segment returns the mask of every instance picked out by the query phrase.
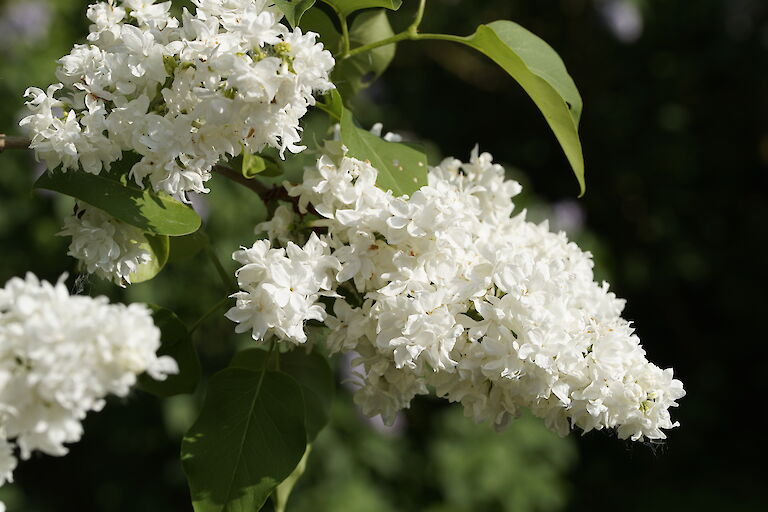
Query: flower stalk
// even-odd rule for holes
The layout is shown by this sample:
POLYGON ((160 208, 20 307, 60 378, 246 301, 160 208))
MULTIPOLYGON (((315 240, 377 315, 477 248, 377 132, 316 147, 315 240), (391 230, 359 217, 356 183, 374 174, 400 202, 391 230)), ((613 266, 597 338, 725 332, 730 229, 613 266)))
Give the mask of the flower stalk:
MULTIPOLYGON (((282 189, 274 187, 268 187, 255 180, 247 178, 233 169, 224 165, 217 164, 213 166, 212 171, 252 190, 263 200, 267 201, 280 195, 282 189)), ((6 150, 29 150, 31 142, 29 138, 17 136, 12 136, 0 133, 0 154, 6 150)))
POLYGON ((341 59, 346 59, 372 50, 380 47, 406 40, 443 40, 457 42, 463 42, 466 38, 459 36, 444 34, 433 34, 429 33, 423 34, 417 32, 423 18, 426 0, 420 0, 414 20, 405 30, 390 37, 343 52, 341 59))

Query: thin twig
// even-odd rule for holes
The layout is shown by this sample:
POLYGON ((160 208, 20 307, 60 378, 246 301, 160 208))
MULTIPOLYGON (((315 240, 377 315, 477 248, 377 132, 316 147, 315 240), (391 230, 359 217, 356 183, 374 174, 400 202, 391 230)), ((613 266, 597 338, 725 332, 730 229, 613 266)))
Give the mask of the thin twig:
POLYGON ((265 200, 274 194, 274 187, 267 187, 255 180, 247 178, 240 173, 229 167, 218 164, 213 166, 212 171, 240 184, 252 190, 263 199, 265 200))
POLYGON ((431 34, 427 34, 423 36, 419 34, 418 30, 423 18, 425 8, 426 0, 420 0, 413 22, 403 31, 390 37, 346 51, 342 54, 341 59, 346 59, 354 56, 377 48, 383 46, 406 40, 435 39, 440 38, 455 41, 459 39, 455 36, 435 37, 431 34))
POLYGON ((441 40, 464 43, 469 39, 466 37, 444 34, 419 33, 406 30, 393 36, 379 41, 355 48, 345 55, 340 59, 346 59, 362 53, 387 45, 406 40, 411 40, 415 41, 424 40, 441 40))
MULTIPOLYGON (((221 165, 214 165, 212 171, 249 188, 258 194, 263 199, 267 199, 275 196, 274 187, 267 187, 255 180, 248 179, 244 176, 231 168, 221 165)), ((0 154, 5 150, 19 149, 26 150, 30 149, 31 140, 25 137, 13 136, 7 135, 0 133, 0 154)))
POLYGON ((341 51, 342 58, 346 58, 350 51, 350 47, 351 43, 350 39, 348 23, 346 14, 343 14, 341 10, 332 2, 327 0, 323 0, 328 4, 338 17, 340 23, 341 31, 342 48, 341 51))
POLYGON ((230 301, 230 297, 226 297, 218 302, 210 309, 199 318, 188 328, 188 332, 190 335, 196 331, 198 327, 203 324, 203 322, 209 318, 230 301))
POLYGON ((248 179, 240 173, 233 169, 223 165, 217 164, 212 169, 212 171, 253 190, 262 200, 266 204, 274 200, 280 200, 293 203, 297 209, 298 202, 298 198, 289 196, 285 188, 279 185, 270 187, 266 186, 254 179, 248 179))
POLYGON ((31 140, 25 137, 11 136, 0 133, 0 153, 7 149, 29 149, 30 143, 31 145, 31 140))
POLYGON ((425 8, 426 0, 420 0, 414 19, 410 26, 408 28, 409 31, 416 33, 422 21, 424 13, 425 8))
POLYGON ((221 280, 224 287, 228 293, 233 293, 239 290, 238 284, 234 277, 225 269, 218 257, 214 249, 210 244, 205 245, 204 251, 215 268, 221 280))

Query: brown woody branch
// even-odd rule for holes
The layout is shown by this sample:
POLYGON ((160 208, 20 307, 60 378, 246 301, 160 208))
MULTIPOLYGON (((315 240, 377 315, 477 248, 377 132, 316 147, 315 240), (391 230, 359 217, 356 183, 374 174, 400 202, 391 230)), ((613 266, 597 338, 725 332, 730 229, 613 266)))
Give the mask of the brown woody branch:
POLYGON ((29 149, 29 145, 31 144, 31 140, 25 137, 11 136, 6 135, 0 133, 0 153, 7 149, 29 149))
MULTIPOLYGON (((272 199, 283 199, 287 198, 285 191, 282 187, 268 187, 255 180, 249 179, 231 168, 221 165, 216 165, 211 169, 215 173, 221 175, 250 189, 253 191, 266 202, 272 199)), ((31 140, 25 137, 11 136, 0 133, 0 153, 8 149, 30 149, 31 140)))
POLYGON ((212 171, 244 186, 252 190, 263 199, 265 200, 274 194, 274 187, 267 187, 255 180, 249 179, 244 176, 240 173, 229 167, 218 164, 213 166, 212 171))

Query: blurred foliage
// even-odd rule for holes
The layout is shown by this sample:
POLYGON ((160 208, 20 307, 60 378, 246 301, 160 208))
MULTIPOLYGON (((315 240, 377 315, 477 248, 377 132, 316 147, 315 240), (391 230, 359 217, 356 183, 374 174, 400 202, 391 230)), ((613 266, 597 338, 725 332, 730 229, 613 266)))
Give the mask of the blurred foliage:
POLYGON ((513 423, 507 431, 496 433, 486 425, 478 425, 463 415, 459 407, 443 407, 435 401, 419 404, 418 410, 406 414, 390 429, 381 426, 375 431, 376 422, 362 418, 346 395, 336 400, 332 427, 318 437, 307 470, 292 496, 288 509, 298 512, 324 511, 353 512, 357 511, 390 512, 409 510, 440 512, 552 511, 561 509, 566 499, 566 485, 561 475, 574 462, 575 450, 571 443, 542 428, 540 421, 528 415, 513 423), (415 420, 414 415, 424 416, 415 420))
MULTIPOLYGON (((674 415, 682 424, 664 445, 633 445, 599 433, 562 440, 544 430, 541 422, 525 417, 501 435, 462 417, 459 409, 431 399, 417 400, 395 430, 383 430, 357 414, 347 393, 340 388, 331 425, 318 438, 307 469, 287 507, 297 511, 426 511, 627 510, 760 510, 765 503, 757 479, 767 447, 759 422, 735 413, 752 412, 764 386, 763 288, 768 279, 762 249, 768 208, 768 5, 760 0, 552 0, 540 3, 515 0, 429 0, 423 30, 469 35, 478 24, 497 19, 513 19, 547 41, 561 54, 585 101, 580 130, 585 150, 587 195, 581 200, 564 156, 537 109, 517 85, 489 61, 460 46, 439 42, 403 43, 385 76, 356 100, 356 113, 365 127, 382 120, 386 128, 427 142, 431 162, 449 154, 465 159, 474 144, 524 171, 511 171, 526 187, 518 203, 536 220, 549 217, 597 255, 599 277, 609 279, 615 292, 628 299, 626 316, 634 320, 650 359, 663 367, 673 366, 689 392, 674 415), (592 231, 579 230, 584 218, 592 231)), ((87 417, 84 437, 65 458, 37 456, 19 466, 16 484, 3 487, 0 496, 11 511, 190 511, 187 489, 178 459, 179 437, 193 420, 202 397, 179 396, 162 402, 138 391, 124 400, 112 400, 102 412, 87 417)), ((0 127, 11 134, 21 115, 24 88, 52 82, 55 60, 86 35, 85 0, 0 0, 0 127)), ((76 268, 63 239, 55 236, 72 201, 30 189, 40 168, 29 154, 7 152, 0 156, 0 282, 30 270, 50 280, 76 268)), ((115 300, 153 302, 172 309, 185 321, 192 322, 225 294, 212 266, 201 255, 171 263, 157 279, 121 290, 94 279, 83 284, 85 293, 110 295, 115 300)), ((217 177, 210 182, 211 193, 194 201, 222 261, 231 271, 230 252, 254 239, 253 225, 265 216, 265 206, 246 189, 217 177)), ((236 345, 249 346, 247 337, 233 337, 230 323, 218 315, 194 333, 207 375, 226 364, 236 345)), ((316 140, 328 127, 321 115, 306 119, 307 139, 316 140)), ((396 31, 408 24, 416 2, 409 1, 390 19, 396 31)), ((313 160, 311 150, 289 165, 289 179, 297 179, 302 163, 313 160)))

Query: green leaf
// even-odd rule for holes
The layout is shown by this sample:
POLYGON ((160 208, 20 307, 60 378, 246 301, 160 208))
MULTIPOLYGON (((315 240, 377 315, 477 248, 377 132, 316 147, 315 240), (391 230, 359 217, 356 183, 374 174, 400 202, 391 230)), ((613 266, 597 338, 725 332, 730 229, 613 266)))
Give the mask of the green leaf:
POLYGON ((275 512, 285 512, 288 499, 293 488, 298 480, 303 474, 305 471, 308 458, 311 452, 311 445, 307 445, 307 447, 303 457, 295 469, 275 490, 272 496, 275 512))
MULTIPOLYGON (((309 442, 313 441, 330 419, 330 411, 334 390, 334 380, 332 372, 325 358, 317 352, 307 353, 299 349, 279 355, 279 371, 290 376, 300 385, 304 399, 306 427, 309 442)), ((268 354, 265 350, 254 348, 237 352, 231 362, 229 367, 239 367, 254 370, 263 368, 268 354)))
POLYGON ((578 133, 578 129, 582 108, 582 102, 579 92, 557 53, 544 41, 516 23, 509 21, 496 21, 485 25, 481 25, 473 35, 456 39, 488 56, 498 64, 518 82, 537 105, 559 141, 572 167, 578 181, 582 196, 585 190, 583 153, 578 133))
MULTIPOLYGON (((332 80, 337 86, 343 98, 349 100, 360 90, 371 85, 376 78, 382 74, 394 58, 396 45, 392 44, 380 47, 370 51, 350 58, 337 61, 331 76, 332 80)), ((350 29, 350 41, 353 47, 372 43, 394 35, 393 31, 385 11, 381 9, 362 13, 355 18, 350 29)), ((330 18, 322 11, 318 9, 313 9, 304 17, 301 26, 303 30, 317 32, 320 36, 320 40, 327 49, 336 55, 341 51, 341 37, 330 18)))
POLYGON ((305 412, 307 435, 311 443, 330 420, 331 408, 334 392, 334 377, 326 358, 317 352, 307 353, 298 349, 280 356, 280 371, 285 373, 294 378, 301 387, 305 404, 305 412))
POLYGON ((269 178, 276 177, 280 176, 284 174, 284 170, 280 164, 265 158, 266 164, 266 169, 260 173, 261 177, 269 178))
POLYGON ((272 159, 261 155, 243 152, 241 169, 243 176, 248 179, 252 179, 257 175, 269 176, 273 177, 282 174, 282 170, 279 164, 272 159))
POLYGON ((400 8, 402 4, 402 0, 323 0, 328 4, 332 6, 344 17, 355 11, 368 8, 381 7, 391 10, 396 10, 400 8))
POLYGON ((243 157, 241 171, 244 177, 251 179, 260 173, 267 169, 267 163, 265 159, 258 155, 245 152, 242 156, 243 157))
POLYGON ((138 388, 146 392, 163 397, 194 392, 196 388, 201 375, 201 368, 199 360, 185 324, 171 311, 158 306, 150 306, 153 311, 153 317, 155 324, 161 331, 161 346, 157 354, 172 356, 179 366, 179 373, 168 377, 163 381, 156 381, 146 374, 140 375, 138 383, 138 388))
POLYGON ((339 93, 335 88, 323 96, 323 101, 317 101, 315 106, 325 112, 334 120, 338 122, 341 118, 343 107, 343 101, 339 93))
MULTIPOLYGON (((266 366, 269 353, 267 350, 260 348, 250 348, 236 352, 230 362, 229 367, 246 369, 254 371, 258 371, 266 366)), ((276 366, 273 364, 270 369, 275 370, 276 366)))
POLYGON ((294 380, 283 374, 275 372, 257 372, 239 368, 228 368, 211 377, 206 398, 199 417, 184 437, 182 444, 182 463, 189 482, 195 512, 256 511, 261 507, 276 487, 292 473, 303 457, 306 447, 306 438, 301 390, 294 380))
POLYGON ((306 11, 314 5, 315 0, 272 0, 275 5, 282 11, 290 25, 295 28, 299 23, 302 16, 306 11))
POLYGON ((330 17, 317 7, 307 12, 303 17, 300 24, 301 29, 306 33, 310 31, 318 34, 318 40, 323 44, 324 48, 330 51, 335 55, 341 50, 341 36, 330 17))
POLYGON ((341 140, 348 149, 347 155, 362 160, 368 160, 378 171, 377 186, 384 190, 391 190, 396 196, 409 195, 427 184, 427 158, 423 152, 412 145, 386 141, 357 126, 351 112, 345 108, 342 113, 341 126, 341 140))
POLYGON ((209 239, 206 233, 202 230, 197 231, 188 235, 170 238, 170 249, 169 262, 175 262, 187 260, 191 258, 201 251, 205 246, 209 244, 209 239))
POLYGON ((78 199, 103 210, 119 220, 139 228, 146 232, 159 235, 179 236, 195 232, 201 225, 201 219, 194 210, 166 194, 153 192, 148 189, 142 189, 133 183, 123 184, 112 172, 95 175, 80 171, 60 172, 45 172, 34 184, 34 188, 52 190, 78 199))
POLYGON ((170 246, 169 237, 164 235, 154 235, 144 234, 145 241, 139 246, 148 251, 151 256, 151 260, 138 266, 135 272, 129 275, 130 281, 132 285, 151 280, 163 269, 169 258, 170 250, 170 246))
MULTIPOLYGON (((355 56, 338 61, 332 73, 332 79, 344 98, 351 99, 356 93, 372 84, 387 68, 395 57, 396 44, 389 44, 355 56)), ((354 20, 349 33, 350 41, 352 48, 383 40, 394 35, 394 33, 385 10, 377 9, 359 14, 354 20)))

